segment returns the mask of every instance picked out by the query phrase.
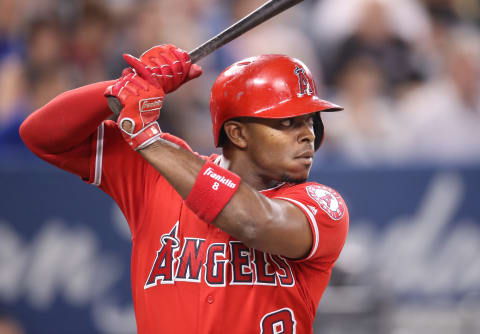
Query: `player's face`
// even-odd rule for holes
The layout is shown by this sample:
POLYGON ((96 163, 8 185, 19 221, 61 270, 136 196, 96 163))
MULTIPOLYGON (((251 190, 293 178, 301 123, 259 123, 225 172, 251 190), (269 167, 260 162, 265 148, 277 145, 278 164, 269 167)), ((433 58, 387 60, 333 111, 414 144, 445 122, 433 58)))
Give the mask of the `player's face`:
POLYGON ((267 119, 255 118, 247 123, 248 143, 248 153, 256 169, 256 173, 263 178, 297 183, 305 182, 312 166, 314 154, 314 141, 315 137, 313 124, 314 124, 313 113, 301 116, 282 119, 267 119))

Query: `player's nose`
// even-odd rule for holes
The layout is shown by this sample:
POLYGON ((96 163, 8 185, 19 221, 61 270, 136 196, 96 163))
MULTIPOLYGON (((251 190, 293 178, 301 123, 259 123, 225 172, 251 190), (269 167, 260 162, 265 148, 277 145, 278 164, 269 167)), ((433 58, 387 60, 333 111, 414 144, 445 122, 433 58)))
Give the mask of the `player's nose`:
POLYGON ((315 134, 313 125, 309 120, 305 120, 301 125, 299 128, 299 131, 297 139, 299 143, 305 143, 303 142, 313 143, 315 139, 315 134))

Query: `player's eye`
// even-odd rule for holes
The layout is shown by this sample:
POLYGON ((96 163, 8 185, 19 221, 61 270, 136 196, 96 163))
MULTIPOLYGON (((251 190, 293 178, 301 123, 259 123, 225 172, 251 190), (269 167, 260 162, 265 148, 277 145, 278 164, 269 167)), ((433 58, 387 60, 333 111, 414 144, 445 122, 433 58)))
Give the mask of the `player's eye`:
POLYGON ((288 118, 286 119, 282 119, 280 122, 280 124, 284 127, 288 127, 292 126, 293 122, 293 119, 292 118, 288 118))

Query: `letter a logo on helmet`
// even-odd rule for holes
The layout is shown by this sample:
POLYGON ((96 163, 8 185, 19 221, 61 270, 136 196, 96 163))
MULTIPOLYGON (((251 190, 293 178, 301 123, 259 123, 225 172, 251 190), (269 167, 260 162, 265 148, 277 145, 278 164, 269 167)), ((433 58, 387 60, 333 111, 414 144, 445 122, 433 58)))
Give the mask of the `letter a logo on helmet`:
POLYGON ((305 70, 303 68, 296 66, 295 71, 294 71, 298 78, 299 90, 297 94, 298 97, 301 97, 305 95, 305 94, 310 95, 314 93, 309 81, 308 80, 305 74, 305 70))
POLYGON ((225 138, 225 134, 223 130, 223 124, 228 120, 239 117, 251 117, 279 119, 299 116, 316 112, 314 119, 315 149, 318 149, 324 136, 323 125, 319 111, 336 111, 343 110, 343 108, 330 102, 320 99, 317 95, 315 83, 309 70, 300 60, 283 55, 269 54, 245 59, 231 65, 220 74, 213 85, 211 92, 210 105, 210 110, 212 118, 214 139, 216 147, 223 146, 225 138))

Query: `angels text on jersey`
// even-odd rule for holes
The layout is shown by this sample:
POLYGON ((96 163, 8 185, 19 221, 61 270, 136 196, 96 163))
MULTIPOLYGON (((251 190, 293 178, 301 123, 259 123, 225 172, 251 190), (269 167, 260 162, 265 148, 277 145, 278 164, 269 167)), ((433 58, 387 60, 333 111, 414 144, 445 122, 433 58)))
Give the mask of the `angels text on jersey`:
POLYGON ((199 283, 203 281, 208 285, 214 287, 220 287, 228 285, 259 285, 293 287, 295 283, 293 272, 289 264, 283 257, 269 254, 247 247, 240 242, 231 240, 227 243, 216 242, 207 245, 204 238, 184 237, 181 241, 178 237, 178 229, 179 223, 178 220, 169 233, 161 236, 160 240, 161 246, 157 253, 144 287, 146 290, 159 284, 172 284, 176 281, 182 281, 199 283))

